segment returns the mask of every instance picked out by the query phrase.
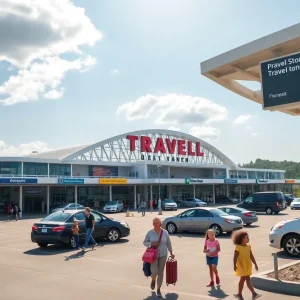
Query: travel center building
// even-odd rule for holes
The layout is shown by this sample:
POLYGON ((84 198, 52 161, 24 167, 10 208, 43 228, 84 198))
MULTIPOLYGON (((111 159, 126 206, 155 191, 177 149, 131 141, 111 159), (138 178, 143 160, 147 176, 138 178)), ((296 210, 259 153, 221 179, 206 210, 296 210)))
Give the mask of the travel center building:
POLYGON ((101 208, 108 200, 121 200, 131 208, 136 208, 141 200, 172 198, 179 201, 191 197, 196 197, 206 201, 213 201, 220 196, 229 196, 241 199, 253 192, 259 190, 283 190, 286 184, 297 183, 284 179, 284 171, 278 170, 245 169, 239 167, 220 151, 205 141, 181 132, 155 129, 138 131, 120 135, 97 143, 41 153, 34 153, 28 156, 20 157, 0 157, 0 208, 3 213, 9 203, 19 204, 24 212, 49 212, 51 207, 66 202, 75 202, 93 207, 97 203, 101 208))

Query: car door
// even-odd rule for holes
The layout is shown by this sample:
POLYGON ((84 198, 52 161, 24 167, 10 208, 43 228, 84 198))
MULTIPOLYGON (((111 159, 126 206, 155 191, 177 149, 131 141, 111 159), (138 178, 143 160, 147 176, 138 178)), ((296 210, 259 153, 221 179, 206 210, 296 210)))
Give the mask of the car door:
POLYGON ((242 205, 238 205, 241 207, 249 210, 254 210, 253 207, 254 209, 253 204, 253 200, 254 198, 252 194, 251 196, 247 197, 241 204, 242 205))
POLYGON ((122 211, 123 209, 123 205, 122 201, 118 201, 118 211, 122 211))
POLYGON ((181 231, 194 231, 194 223, 195 209, 191 209, 186 211, 180 215, 180 219, 178 221, 178 226, 181 231))
POLYGON ((80 212, 76 214, 75 213, 74 218, 79 221, 79 231, 80 239, 84 239, 85 237, 86 232, 85 215, 83 212, 80 212))
POLYGON ((212 222, 212 216, 209 211, 202 209, 197 209, 195 212, 195 216, 193 217, 193 221, 194 231, 201 232, 205 232, 210 226, 212 222))
POLYGON ((95 221, 94 232, 93 236, 96 238, 102 238, 106 237, 109 226, 106 218, 100 214, 93 211, 91 212, 94 217, 95 221))

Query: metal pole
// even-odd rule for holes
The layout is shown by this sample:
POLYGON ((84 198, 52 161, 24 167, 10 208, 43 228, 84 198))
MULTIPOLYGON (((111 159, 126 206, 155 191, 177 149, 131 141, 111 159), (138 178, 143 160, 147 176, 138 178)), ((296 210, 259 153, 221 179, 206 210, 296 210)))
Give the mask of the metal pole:
POLYGON ((279 278, 278 273, 278 260, 277 253, 272 253, 272 255, 274 259, 274 276, 277 281, 279 279, 278 276, 279 278))
POLYGON ((160 193, 160 167, 162 166, 158 166, 158 171, 159 175, 158 173, 159 177, 159 198, 158 203, 160 204, 159 207, 159 215, 162 215, 162 207, 160 193))

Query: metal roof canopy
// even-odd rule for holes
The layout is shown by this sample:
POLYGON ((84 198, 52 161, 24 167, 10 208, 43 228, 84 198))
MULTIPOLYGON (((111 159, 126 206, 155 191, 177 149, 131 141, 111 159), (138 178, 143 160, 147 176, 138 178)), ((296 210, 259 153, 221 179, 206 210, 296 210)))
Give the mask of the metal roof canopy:
MULTIPOLYGON (((261 90, 253 90, 236 81, 252 81, 261 83, 260 68, 260 63, 267 60, 295 53, 300 51, 300 23, 292 26, 256 40, 212 58, 201 63, 201 74, 207 77, 228 89, 252 101, 262 104, 262 97, 261 90)), ((279 110, 282 112, 292 115, 300 115, 300 107, 287 108, 285 107, 278 108, 270 108, 267 110, 279 110)))

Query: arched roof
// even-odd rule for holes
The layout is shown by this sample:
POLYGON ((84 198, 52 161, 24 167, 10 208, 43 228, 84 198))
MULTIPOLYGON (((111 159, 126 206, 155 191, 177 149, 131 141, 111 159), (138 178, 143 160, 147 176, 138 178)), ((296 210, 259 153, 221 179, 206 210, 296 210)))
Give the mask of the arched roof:
POLYGON ((213 146, 203 140, 191 135, 182 132, 170 130, 160 129, 150 129, 144 130, 134 131, 115 136, 111 138, 95 143, 88 144, 79 146, 62 149, 46 152, 45 153, 31 154, 30 157, 49 159, 58 159, 64 161, 70 161, 75 160, 82 155, 88 152, 96 149, 119 140, 124 139, 129 135, 135 135, 137 136, 153 134, 153 135, 158 134, 170 136, 182 139, 190 140, 196 142, 200 142, 201 146, 209 151, 215 155, 221 161, 226 165, 234 168, 238 168, 235 163, 220 151, 213 146))

